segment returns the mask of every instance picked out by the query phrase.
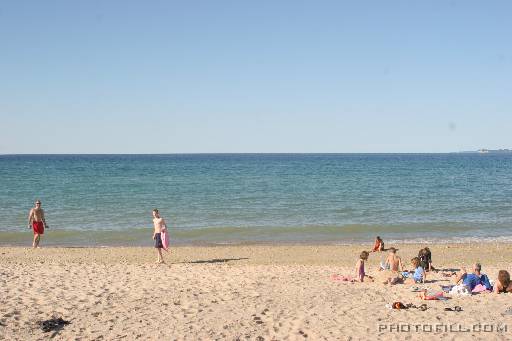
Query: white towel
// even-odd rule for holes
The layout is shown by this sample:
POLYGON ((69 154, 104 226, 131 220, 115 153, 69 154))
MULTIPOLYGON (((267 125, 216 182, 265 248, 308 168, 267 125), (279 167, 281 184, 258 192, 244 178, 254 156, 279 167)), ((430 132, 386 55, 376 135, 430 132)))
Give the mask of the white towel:
POLYGON ((458 284, 460 285, 456 285, 450 290, 449 294, 454 295, 464 296, 468 296, 472 294, 471 293, 467 287, 468 286, 466 286, 462 284, 458 284))

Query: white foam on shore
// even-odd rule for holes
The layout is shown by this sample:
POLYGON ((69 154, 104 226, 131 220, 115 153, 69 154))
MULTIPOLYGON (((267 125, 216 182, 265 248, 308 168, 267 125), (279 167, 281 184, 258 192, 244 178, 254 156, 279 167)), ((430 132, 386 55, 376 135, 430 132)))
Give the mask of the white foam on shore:
POLYGON ((498 237, 459 237, 437 238, 423 238, 403 239, 399 239, 385 240, 386 243, 390 244, 460 244, 483 243, 512 243, 512 236, 500 236, 498 237))

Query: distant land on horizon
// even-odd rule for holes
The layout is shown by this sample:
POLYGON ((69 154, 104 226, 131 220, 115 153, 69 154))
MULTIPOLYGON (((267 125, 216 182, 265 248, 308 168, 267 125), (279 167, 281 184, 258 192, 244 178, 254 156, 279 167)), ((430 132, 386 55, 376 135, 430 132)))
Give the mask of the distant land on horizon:
POLYGON ((492 154, 501 153, 499 154, 506 153, 512 153, 512 149, 497 149, 495 150, 491 149, 487 149, 483 148, 475 151, 462 151, 458 153, 469 153, 488 154, 492 154))

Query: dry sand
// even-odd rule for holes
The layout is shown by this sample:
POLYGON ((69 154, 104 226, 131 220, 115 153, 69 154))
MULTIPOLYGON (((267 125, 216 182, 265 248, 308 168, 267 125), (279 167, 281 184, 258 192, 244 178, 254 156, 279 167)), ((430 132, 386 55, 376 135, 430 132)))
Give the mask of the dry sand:
MULTIPOLYGON (((155 265, 155 250, 151 248, 45 248, 34 250, 27 248, 0 248, 0 339, 15 340, 45 340, 51 337, 55 340, 217 340, 262 340, 429 339, 433 340, 444 339, 512 339, 512 316, 503 314, 512 304, 512 295, 482 294, 442 301, 422 301, 405 285, 390 287, 375 283, 357 283, 335 282, 330 279, 331 274, 352 274, 354 265, 363 246, 294 245, 287 246, 242 245, 207 247, 177 247, 165 256, 167 264, 155 265), (36 323, 53 315, 69 320, 70 324, 55 332, 44 333, 36 323), (429 310, 389 310, 384 305, 394 301, 417 304, 426 303, 429 310), (436 325, 452 325, 452 329, 471 329, 465 332, 435 331, 436 325), (462 306, 463 312, 446 312, 444 307, 462 306), (409 324, 412 331, 395 332, 398 323, 404 331, 409 324), (507 331, 495 331, 499 325, 507 325, 507 331), (434 332, 429 332, 425 325, 433 325, 434 332), (421 325, 419 332, 414 331, 416 323, 421 325)), ((480 261, 484 271, 494 280, 499 269, 512 270, 512 246, 505 244, 458 244, 431 246, 435 267, 450 269, 480 261)), ((410 258, 416 255, 421 245, 397 245, 399 254, 407 265, 410 258)), ((366 271, 371 275, 377 273, 378 264, 385 253, 372 253, 366 271)), ((437 290, 440 284, 449 284, 448 280, 439 274, 430 277, 426 287, 437 290)))

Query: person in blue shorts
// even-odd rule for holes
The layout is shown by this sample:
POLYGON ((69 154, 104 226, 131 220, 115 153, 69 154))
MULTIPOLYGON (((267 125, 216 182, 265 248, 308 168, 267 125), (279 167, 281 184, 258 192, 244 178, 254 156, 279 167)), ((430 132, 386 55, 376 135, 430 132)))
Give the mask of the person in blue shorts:
POLYGON ((164 262, 162 254, 162 250, 163 246, 161 235, 162 231, 163 230, 167 228, 167 226, 164 219, 160 216, 158 209, 154 209, 152 212, 153 216, 153 220, 154 228, 153 237, 152 237, 155 242, 155 247, 157 251, 157 259, 156 263, 160 264, 164 262))

